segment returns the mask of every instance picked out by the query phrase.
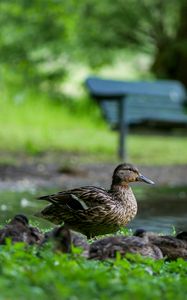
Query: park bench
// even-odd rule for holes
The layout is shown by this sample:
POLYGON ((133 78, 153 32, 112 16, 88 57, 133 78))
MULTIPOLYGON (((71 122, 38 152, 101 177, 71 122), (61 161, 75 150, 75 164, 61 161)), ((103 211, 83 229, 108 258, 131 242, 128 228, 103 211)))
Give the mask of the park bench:
POLYGON ((120 159, 124 159, 126 156, 126 139, 129 126, 134 125, 151 122, 164 124, 165 123, 176 126, 177 125, 187 125, 187 111, 185 107, 186 95, 186 91, 184 87, 180 82, 169 80, 147 81, 135 81, 131 82, 127 81, 123 81, 107 80, 95 77, 91 77, 86 80, 86 85, 92 98, 98 102, 102 110, 103 115, 110 125, 112 129, 116 129, 119 130, 119 141, 118 154, 120 159))

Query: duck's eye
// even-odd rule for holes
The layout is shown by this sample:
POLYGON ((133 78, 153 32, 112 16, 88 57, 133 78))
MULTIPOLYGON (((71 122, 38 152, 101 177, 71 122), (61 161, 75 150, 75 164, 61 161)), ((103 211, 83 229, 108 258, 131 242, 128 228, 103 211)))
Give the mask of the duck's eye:
POLYGON ((132 168, 128 168, 128 171, 138 174, 138 171, 132 168))

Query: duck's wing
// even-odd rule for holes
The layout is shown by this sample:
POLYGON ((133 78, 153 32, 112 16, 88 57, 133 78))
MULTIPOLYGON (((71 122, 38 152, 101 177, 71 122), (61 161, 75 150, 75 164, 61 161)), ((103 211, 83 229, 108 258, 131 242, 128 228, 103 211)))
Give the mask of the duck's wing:
POLYGON ((97 187, 89 186, 85 186, 87 187, 82 187, 66 191, 64 191, 54 194, 44 196, 37 198, 40 200, 46 200, 51 203, 55 205, 60 206, 65 205, 74 210, 86 210, 94 206, 94 207, 98 205, 102 204, 108 201, 108 198, 112 197, 107 193, 107 191, 101 188, 97 187))

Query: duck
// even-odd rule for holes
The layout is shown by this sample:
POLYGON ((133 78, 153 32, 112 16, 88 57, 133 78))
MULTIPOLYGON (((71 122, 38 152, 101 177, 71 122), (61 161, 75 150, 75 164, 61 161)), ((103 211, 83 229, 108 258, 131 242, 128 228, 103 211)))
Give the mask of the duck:
POLYGON ((63 191, 50 195, 42 196, 37 199, 41 200, 45 200, 51 203, 40 212, 35 214, 37 216, 48 220, 57 225, 64 223, 70 229, 81 233, 87 236, 87 238, 92 238, 99 235, 104 235, 110 233, 114 233, 126 225, 136 216, 137 210, 137 204, 136 199, 129 184, 135 182, 144 182, 148 184, 154 184, 154 182, 140 173, 136 167, 128 163, 123 163, 116 167, 113 173, 111 186, 109 190, 104 189, 100 187, 90 186, 79 187, 69 190, 63 191))
POLYGON ((187 234, 186 232, 182 232, 176 235, 177 236, 165 235, 160 235, 157 233, 153 232, 149 232, 143 229, 139 229, 135 231, 134 236, 141 237, 143 238, 147 237, 150 243, 158 247, 159 247, 162 252, 165 259, 169 261, 178 259, 179 258, 187 259, 187 234))
POLYGON ((56 227, 55 228, 48 232, 46 232, 43 244, 44 244, 50 240, 53 244, 53 250, 56 252, 68 253, 72 253, 72 248, 75 247, 81 248, 82 250, 81 256, 86 257, 88 257, 89 247, 88 241, 87 240, 85 236, 79 233, 75 232, 74 232, 68 228, 64 225, 56 227))
POLYGON ((27 217, 25 215, 21 214, 16 214, 10 221, 10 222, 5 225, 4 228, 0 229, 0 244, 6 244, 6 239, 10 239, 12 243, 21 242, 23 242, 30 245, 35 244, 40 244, 45 236, 39 231, 39 229, 35 227, 29 226, 29 221, 27 217))
POLYGON ((90 259, 104 260, 109 259, 115 259, 118 252, 123 258, 127 253, 139 254, 142 256, 151 258, 156 260, 164 258, 163 257, 163 255, 160 249, 156 246, 151 244, 146 237, 144 239, 139 237, 131 236, 119 236, 115 235, 117 236, 111 236, 98 240, 94 242, 90 245, 89 258, 90 259))

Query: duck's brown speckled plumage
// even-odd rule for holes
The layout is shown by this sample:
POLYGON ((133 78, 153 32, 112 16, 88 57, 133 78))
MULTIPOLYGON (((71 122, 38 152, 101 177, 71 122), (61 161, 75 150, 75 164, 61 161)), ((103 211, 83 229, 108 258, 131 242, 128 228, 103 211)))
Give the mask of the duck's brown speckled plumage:
POLYGON ((153 258, 154 259, 159 259, 163 258, 162 252, 161 251, 157 246, 153 245, 146 239, 145 239, 138 237, 115 236, 111 237, 107 237, 96 241, 90 245, 89 259, 93 259, 104 260, 106 259, 115 258, 118 252, 122 257, 124 256, 128 253, 140 254, 140 255, 153 258))
POLYGON ((137 212, 137 205, 136 200, 132 191, 128 184, 129 182, 140 181, 144 181, 148 183, 153 183, 138 172, 137 168, 136 168, 130 164, 120 164, 114 171, 112 181, 111 189, 108 191, 99 187, 89 186, 82 187, 60 192, 56 194, 41 197, 38 199, 50 201, 52 203, 45 208, 40 213, 36 215, 46 219, 56 224, 60 224, 63 222, 71 229, 83 233, 88 237, 92 237, 98 235, 115 232, 121 227, 125 225, 134 218, 137 212))
POLYGON ((176 237, 168 235, 160 235, 156 233, 148 232, 144 230, 136 230, 135 235, 143 238, 147 237, 151 244, 155 245, 160 248, 162 252, 164 257, 169 260, 175 260, 179 258, 187 259, 187 236, 185 232, 178 235, 176 237))

